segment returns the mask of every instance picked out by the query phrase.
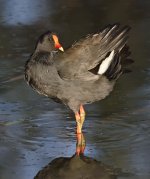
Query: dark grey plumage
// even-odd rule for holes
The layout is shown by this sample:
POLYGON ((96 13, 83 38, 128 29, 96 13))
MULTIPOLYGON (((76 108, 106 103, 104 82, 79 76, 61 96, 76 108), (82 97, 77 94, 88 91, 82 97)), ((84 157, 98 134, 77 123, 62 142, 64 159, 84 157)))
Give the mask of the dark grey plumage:
POLYGON ((28 83, 30 85, 37 91, 42 94, 47 96, 55 100, 63 103, 75 112, 79 111, 79 106, 87 103, 91 103, 100 100, 104 99, 113 89, 114 85, 116 81, 123 72, 127 71, 125 65, 129 64, 133 61, 129 57, 130 54, 129 49, 126 45, 128 37, 128 33, 130 28, 126 26, 122 28, 118 25, 111 25, 102 30, 99 34, 90 35, 82 39, 78 42, 68 49, 66 49, 64 53, 60 52, 54 48, 53 42, 49 40, 47 42, 47 37, 51 38, 51 33, 47 33, 41 37, 37 44, 35 51, 31 56, 31 58, 27 61, 25 69, 25 76, 28 83), (111 61, 104 74, 98 74, 98 70, 102 68, 102 64, 111 53, 114 52, 114 57, 113 55, 111 61))

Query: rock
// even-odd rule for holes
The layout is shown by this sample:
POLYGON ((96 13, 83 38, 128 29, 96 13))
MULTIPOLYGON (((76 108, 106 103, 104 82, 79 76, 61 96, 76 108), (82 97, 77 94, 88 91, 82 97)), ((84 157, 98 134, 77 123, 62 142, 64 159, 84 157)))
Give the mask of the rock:
POLYGON ((83 155, 79 155, 79 156, 75 154, 71 157, 63 157, 57 158, 55 159, 46 166, 40 171, 38 173, 34 178, 35 179, 117 179, 117 174, 115 170, 108 166, 96 160, 83 155))

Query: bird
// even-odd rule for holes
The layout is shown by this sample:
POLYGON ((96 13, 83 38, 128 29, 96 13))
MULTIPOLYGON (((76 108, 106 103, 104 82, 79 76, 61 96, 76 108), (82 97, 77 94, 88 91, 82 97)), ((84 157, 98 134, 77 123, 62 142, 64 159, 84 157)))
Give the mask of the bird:
POLYGON ((119 24, 114 24, 112 25, 108 25, 97 33, 89 34, 82 38, 78 41, 74 43, 68 48, 64 49, 60 42, 57 34, 53 32, 49 31, 45 32, 38 38, 34 51, 31 55, 27 61, 25 65, 25 78, 28 84, 36 91, 40 94, 44 95, 52 99, 57 102, 62 103, 67 106, 73 111, 75 115, 76 125, 76 134, 82 134, 82 129, 86 114, 84 107, 85 104, 92 103, 96 101, 99 101, 105 98, 110 94, 113 89, 115 84, 118 79, 122 74, 127 73, 131 71, 128 67, 131 63, 135 62, 130 58, 131 52, 129 46, 127 45, 129 36, 129 32, 131 28, 128 26, 122 26, 119 24))

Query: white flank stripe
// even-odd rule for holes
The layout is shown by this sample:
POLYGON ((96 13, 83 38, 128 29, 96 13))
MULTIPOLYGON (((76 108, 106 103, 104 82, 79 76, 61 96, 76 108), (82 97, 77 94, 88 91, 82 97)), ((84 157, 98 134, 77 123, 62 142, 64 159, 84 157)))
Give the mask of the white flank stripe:
POLYGON ((113 59, 115 54, 114 55, 114 50, 113 50, 108 57, 104 60, 103 61, 100 66, 98 72, 99 75, 101 75, 105 73, 109 67, 113 59))

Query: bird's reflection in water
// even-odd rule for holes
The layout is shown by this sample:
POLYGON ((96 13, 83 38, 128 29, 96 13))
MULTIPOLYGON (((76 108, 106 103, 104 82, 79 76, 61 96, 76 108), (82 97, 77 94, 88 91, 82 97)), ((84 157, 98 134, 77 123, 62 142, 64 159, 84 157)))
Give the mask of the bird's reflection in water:
POLYGON ((85 137, 83 133, 80 133, 78 134, 77 135, 76 149, 76 155, 81 156, 83 155, 84 157, 84 151, 86 146, 85 137))
POLYGON ((61 157, 57 158, 52 161, 40 171, 38 173, 35 177, 34 179, 117 179, 117 175, 118 175, 116 170, 111 168, 111 167, 104 164, 90 157, 85 156, 84 153, 85 148, 86 144, 84 136, 82 132, 81 134, 77 134, 76 153, 73 156, 69 157, 61 157))

